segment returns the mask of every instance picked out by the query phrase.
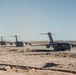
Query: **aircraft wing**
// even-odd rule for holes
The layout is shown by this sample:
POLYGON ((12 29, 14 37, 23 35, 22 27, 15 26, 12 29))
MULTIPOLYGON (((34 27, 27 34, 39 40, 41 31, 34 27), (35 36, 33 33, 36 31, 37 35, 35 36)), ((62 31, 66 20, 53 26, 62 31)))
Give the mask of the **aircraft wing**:
POLYGON ((49 44, 31 44, 31 46, 46 46, 46 48, 50 48, 51 45, 49 44))
POLYGON ((11 45, 15 43, 16 42, 6 42, 11 45))
POLYGON ((28 41, 24 42, 25 44, 26 45, 37 46, 43 46, 49 43, 49 41, 28 41))
POLYGON ((45 46, 45 44, 34 44, 32 45, 31 43, 31 46, 45 46))

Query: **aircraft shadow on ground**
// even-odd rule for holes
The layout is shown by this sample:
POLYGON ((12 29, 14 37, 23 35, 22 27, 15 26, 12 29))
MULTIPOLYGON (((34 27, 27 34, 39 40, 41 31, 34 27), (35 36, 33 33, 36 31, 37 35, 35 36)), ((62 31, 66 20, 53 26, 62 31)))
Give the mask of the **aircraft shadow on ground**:
POLYGON ((42 67, 45 68, 57 66, 60 64, 51 63, 47 63, 42 67))
POLYGON ((42 49, 34 49, 36 50, 32 50, 32 52, 56 52, 57 51, 58 53, 58 50, 52 50, 44 49, 46 50, 42 49))

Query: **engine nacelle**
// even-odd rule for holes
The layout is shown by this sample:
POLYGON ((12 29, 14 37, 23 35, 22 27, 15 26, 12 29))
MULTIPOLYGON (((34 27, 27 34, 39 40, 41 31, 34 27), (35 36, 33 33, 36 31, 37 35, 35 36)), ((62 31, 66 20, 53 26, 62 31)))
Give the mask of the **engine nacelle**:
POLYGON ((46 45, 46 48, 50 48, 50 45, 46 45))
POLYGON ((76 46, 73 44, 71 44, 71 47, 74 48, 76 46))
POLYGON ((9 44, 12 45, 12 43, 9 44))
POLYGON ((28 44, 31 45, 31 43, 28 44))
POLYGON ((25 46, 26 45, 29 43, 25 42, 25 46))

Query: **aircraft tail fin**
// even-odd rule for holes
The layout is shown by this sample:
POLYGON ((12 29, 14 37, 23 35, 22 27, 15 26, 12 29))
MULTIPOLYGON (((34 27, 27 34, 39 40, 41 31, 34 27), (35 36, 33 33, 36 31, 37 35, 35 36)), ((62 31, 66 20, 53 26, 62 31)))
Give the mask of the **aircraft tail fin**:
POLYGON ((50 42, 53 42, 52 34, 49 32, 48 34, 47 32, 50 42))
POLYGON ((0 39, 2 43, 4 41, 3 38, 6 38, 1 36, 1 38, 0 36, 1 39, 0 39))
POLYGON ((50 42, 53 42, 53 40, 51 32, 47 33, 42 33, 41 35, 47 34, 49 38, 50 42))
POLYGON ((17 43, 18 39, 19 38, 16 38, 20 36, 14 35, 16 36, 12 36, 10 37, 15 37, 17 43))
POLYGON ((15 35, 16 41, 17 42, 18 41, 17 36, 18 35, 15 35))

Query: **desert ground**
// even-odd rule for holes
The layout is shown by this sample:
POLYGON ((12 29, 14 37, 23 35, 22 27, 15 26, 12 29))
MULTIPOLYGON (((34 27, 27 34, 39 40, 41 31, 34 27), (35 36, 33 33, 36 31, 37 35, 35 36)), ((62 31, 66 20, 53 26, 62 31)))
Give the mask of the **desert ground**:
POLYGON ((48 49, 45 47, 36 47, 26 46, 22 47, 8 46, 0 46, 0 75, 76 75, 76 51, 75 47, 74 49, 71 49, 70 53, 69 51, 65 51, 53 52, 49 51, 53 48, 48 49))

